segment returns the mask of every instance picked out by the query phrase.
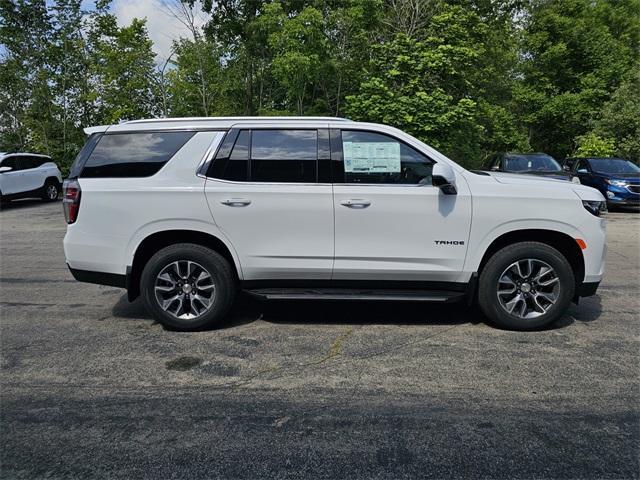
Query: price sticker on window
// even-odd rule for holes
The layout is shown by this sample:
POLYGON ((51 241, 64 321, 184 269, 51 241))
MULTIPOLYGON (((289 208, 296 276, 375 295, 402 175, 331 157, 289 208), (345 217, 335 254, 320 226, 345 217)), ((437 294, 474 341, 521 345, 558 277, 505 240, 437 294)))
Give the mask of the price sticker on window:
POLYGON ((399 173, 401 169, 400 144, 396 142, 343 142, 344 168, 346 173, 399 173))

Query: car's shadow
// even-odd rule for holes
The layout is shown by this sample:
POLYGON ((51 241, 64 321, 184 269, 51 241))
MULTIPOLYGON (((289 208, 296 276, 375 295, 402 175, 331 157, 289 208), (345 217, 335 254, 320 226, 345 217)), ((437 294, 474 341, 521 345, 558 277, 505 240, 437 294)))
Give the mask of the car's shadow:
MULTIPOLYGON (((224 321, 218 328, 232 328, 259 320, 272 323, 289 324, 391 324, 398 325, 443 324, 450 325, 466 323, 477 323, 485 321, 479 311, 460 304, 440 305, 416 302, 330 301, 263 301, 246 294, 241 294, 224 321)), ((111 311, 116 318, 152 320, 151 316, 146 310, 140 298, 130 304, 127 299, 126 295, 122 295, 111 311)))
MULTIPOLYGON (((317 324, 336 325, 395 325, 399 326, 416 325, 454 325, 487 323, 487 319, 477 307, 470 307, 463 303, 440 304, 413 302, 335 301, 261 301, 247 294, 241 294, 222 324, 213 329, 231 329, 260 320, 274 324, 291 325, 317 324)), ((542 330, 555 330, 568 327, 576 321, 587 322, 596 320, 601 313, 599 297, 591 297, 588 302, 582 299, 580 307, 572 306, 567 314, 552 325, 542 330)), ((137 320, 153 320, 140 299, 130 303, 124 294, 112 308, 112 315, 117 318, 137 320)))
POLYGON ((44 201, 41 199, 33 198, 35 199, 25 199, 13 200, 9 202, 3 203, 0 208, 0 211, 6 211, 15 210, 36 208, 41 206, 59 202, 59 199, 52 202, 44 201))

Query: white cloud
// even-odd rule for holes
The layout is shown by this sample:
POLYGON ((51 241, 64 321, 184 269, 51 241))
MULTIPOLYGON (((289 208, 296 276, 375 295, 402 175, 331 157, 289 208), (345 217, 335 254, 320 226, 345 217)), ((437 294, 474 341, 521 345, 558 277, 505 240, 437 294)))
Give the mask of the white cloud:
MULTIPOLYGON (((147 19, 147 27, 150 39, 154 42, 153 50, 157 54, 156 62, 161 65, 170 55, 173 40, 183 37, 192 37, 188 27, 171 13, 180 11, 180 0, 115 0, 110 8, 116 17, 119 25, 122 26, 130 24, 133 18, 147 19)), ((195 1, 194 10, 197 26, 201 27, 206 21, 206 16, 199 7, 200 3, 195 1)))

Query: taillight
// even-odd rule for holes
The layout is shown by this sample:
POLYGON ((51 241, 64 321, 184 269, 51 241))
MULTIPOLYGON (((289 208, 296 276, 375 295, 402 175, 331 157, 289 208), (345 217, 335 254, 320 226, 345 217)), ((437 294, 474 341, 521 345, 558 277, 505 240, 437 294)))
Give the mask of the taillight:
POLYGON ((66 179, 63 184, 63 206, 66 222, 70 224, 74 223, 77 218, 80 204, 81 194, 81 188, 77 179, 66 179))

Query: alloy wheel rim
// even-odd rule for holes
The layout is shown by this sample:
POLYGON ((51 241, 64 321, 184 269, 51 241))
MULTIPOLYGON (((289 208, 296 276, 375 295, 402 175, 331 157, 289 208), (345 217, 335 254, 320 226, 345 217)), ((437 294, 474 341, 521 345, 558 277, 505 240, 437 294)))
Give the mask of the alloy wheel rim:
POLYGON ((545 314, 549 309, 555 305, 559 297, 560 287, 560 281, 554 269, 547 263, 538 259, 527 258, 515 262, 509 265, 500 276, 497 283, 497 296, 501 307, 509 314, 525 319, 535 318, 545 314))
POLYGON ((47 189, 47 192, 49 199, 54 199, 57 197, 58 193, 57 188, 56 189, 55 185, 49 185, 47 189))
POLYGON ((215 301, 216 289, 212 274, 198 263, 187 260, 179 260, 165 266, 156 277, 154 288, 155 297, 161 309, 177 319, 190 320, 200 317, 211 309, 215 301))

